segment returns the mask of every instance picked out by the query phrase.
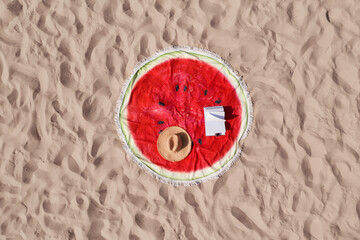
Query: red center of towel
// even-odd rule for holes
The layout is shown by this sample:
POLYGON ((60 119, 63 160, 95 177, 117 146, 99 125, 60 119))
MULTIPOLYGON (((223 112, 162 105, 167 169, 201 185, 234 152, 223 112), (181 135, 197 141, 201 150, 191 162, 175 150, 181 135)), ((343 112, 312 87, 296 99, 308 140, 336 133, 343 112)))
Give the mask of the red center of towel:
POLYGON ((191 172, 211 166, 222 158, 228 152, 235 142, 239 133, 241 122, 241 105, 234 87, 224 75, 217 69, 202 61, 183 58, 174 58, 158 64, 141 77, 132 90, 129 101, 127 118, 132 137, 140 150, 151 162, 168 170, 180 172, 191 172), (160 131, 172 126, 178 126, 184 128, 189 134, 193 142, 191 153, 184 159, 178 162, 171 162, 161 157, 157 149, 157 141, 160 131), (226 136, 205 137, 204 107, 219 106, 224 106, 226 122, 226 136))

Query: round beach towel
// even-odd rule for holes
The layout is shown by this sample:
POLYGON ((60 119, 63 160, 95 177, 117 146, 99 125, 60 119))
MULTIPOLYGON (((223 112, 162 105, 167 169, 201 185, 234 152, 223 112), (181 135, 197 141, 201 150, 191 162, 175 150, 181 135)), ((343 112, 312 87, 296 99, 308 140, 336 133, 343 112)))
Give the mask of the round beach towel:
POLYGON ((140 166, 146 169, 159 180, 176 184, 189 185, 216 178, 223 174, 237 159, 240 153, 240 140, 246 137, 252 123, 252 104, 246 87, 242 80, 221 58, 210 52, 198 49, 182 48, 171 48, 160 52, 140 63, 126 82, 118 101, 115 120, 118 128, 119 135, 123 141, 126 149, 140 166), (177 126, 186 130, 190 136, 192 141, 191 151, 187 157, 180 161, 168 161, 161 156, 157 148, 157 140, 162 131, 172 126, 177 126), (225 135, 211 136, 206 136, 205 131, 204 107, 223 106, 225 114, 225 123, 226 131, 225 135))

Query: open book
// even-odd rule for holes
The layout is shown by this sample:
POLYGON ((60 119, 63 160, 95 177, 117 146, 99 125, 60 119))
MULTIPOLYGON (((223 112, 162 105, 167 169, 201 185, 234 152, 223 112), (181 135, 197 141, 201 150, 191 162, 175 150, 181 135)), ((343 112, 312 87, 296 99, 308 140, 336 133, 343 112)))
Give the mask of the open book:
POLYGON ((205 126, 205 130, 206 136, 212 136, 225 135, 226 130, 225 125, 225 116, 224 107, 222 106, 216 106, 214 107, 205 107, 204 110, 205 126))

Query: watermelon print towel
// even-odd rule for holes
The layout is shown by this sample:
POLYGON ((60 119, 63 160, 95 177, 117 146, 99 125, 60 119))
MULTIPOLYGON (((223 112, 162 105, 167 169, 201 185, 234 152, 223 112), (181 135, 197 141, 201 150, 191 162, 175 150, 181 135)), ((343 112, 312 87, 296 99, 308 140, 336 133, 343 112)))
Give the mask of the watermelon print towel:
POLYGON ((177 184, 192 185, 210 179, 216 178, 225 172, 238 157, 240 153, 240 140, 246 137, 251 125, 252 117, 252 106, 250 98, 244 83, 240 79, 223 60, 212 53, 202 50, 182 48, 173 48, 158 53, 140 64, 125 84, 117 106, 116 119, 119 135, 122 139, 127 149, 138 164, 160 180, 177 184), (171 126, 178 126, 185 129, 189 134, 192 140, 192 148, 190 154, 184 159, 178 162, 172 162, 162 158, 157 149, 157 139, 161 131, 171 126), (226 134, 222 136, 205 136, 204 107, 224 106, 226 124, 226 134))

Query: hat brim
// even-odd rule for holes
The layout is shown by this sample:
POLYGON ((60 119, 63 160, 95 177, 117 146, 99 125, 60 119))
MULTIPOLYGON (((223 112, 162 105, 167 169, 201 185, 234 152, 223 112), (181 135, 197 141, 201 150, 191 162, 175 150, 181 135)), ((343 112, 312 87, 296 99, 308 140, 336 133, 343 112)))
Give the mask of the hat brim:
POLYGON ((157 148, 160 155, 165 159, 169 161, 175 162, 180 161, 187 157, 190 154, 192 146, 192 143, 190 135, 188 134, 186 130, 180 127, 176 126, 171 126, 166 129, 160 133, 160 134, 157 141, 157 148), (182 143, 182 148, 178 151, 176 152, 172 151, 171 152, 167 146, 167 143, 168 139, 173 135, 178 135, 181 137, 182 143))

